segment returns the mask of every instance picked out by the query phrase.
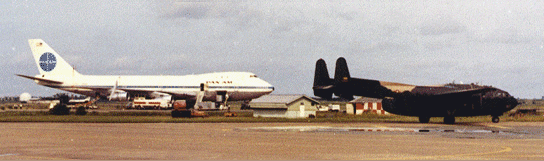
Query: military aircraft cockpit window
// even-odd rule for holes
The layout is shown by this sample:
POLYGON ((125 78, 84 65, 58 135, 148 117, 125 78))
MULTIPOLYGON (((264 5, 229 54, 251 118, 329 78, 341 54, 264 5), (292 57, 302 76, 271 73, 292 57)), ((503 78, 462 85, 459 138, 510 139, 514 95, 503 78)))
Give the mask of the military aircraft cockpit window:
POLYGON ((499 92, 495 93, 495 96, 498 97, 507 97, 510 95, 508 93, 504 92, 499 92))

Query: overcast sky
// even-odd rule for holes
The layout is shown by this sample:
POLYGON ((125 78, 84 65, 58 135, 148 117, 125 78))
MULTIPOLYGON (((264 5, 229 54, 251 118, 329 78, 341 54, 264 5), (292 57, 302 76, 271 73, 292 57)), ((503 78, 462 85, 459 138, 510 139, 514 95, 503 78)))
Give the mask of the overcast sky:
POLYGON ((61 91, 37 85, 33 81, 19 77, 13 74, 37 75, 38 71, 26 39, 37 38, 43 39, 82 74, 109 75, 141 74, 152 75, 179 75, 226 71, 246 71, 254 73, 275 86, 275 94, 305 94, 313 97, 312 86, 315 63, 320 57, 326 60, 332 76, 336 59, 341 56, 346 58, 352 77, 357 77, 420 85, 442 84, 451 82, 476 83, 498 87, 519 98, 541 98, 544 94, 544 59, 544 1, 382 1, 288 1, 280 2, 275 0, 204 2, 191 2, 160 0, 154 1, 137 0, 125 1, 98 0, 88 1, 34 1, 6 0, 0 2, 0 96, 17 96, 24 92, 28 92, 35 96, 50 96, 61 91))

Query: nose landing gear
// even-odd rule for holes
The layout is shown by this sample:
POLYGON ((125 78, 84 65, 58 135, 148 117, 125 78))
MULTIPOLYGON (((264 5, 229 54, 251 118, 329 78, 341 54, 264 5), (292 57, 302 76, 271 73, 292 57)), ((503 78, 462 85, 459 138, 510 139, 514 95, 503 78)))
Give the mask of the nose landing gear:
POLYGON ((492 122, 494 123, 498 123, 500 121, 499 116, 492 116, 492 122))

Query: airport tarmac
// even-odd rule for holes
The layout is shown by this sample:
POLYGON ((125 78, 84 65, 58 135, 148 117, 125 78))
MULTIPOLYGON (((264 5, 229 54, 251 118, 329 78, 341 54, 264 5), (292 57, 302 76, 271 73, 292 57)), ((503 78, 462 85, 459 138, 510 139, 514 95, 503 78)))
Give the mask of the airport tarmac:
POLYGON ((188 159, 199 160, 268 160, 297 159, 374 160, 464 159, 509 160, 544 160, 544 123, 502 122, 497 124, 487 123, 458 124, 454 125, 409 123, 157 123, 135 124, 125 123, 121 124, 105 123, 0 123, 0 160, 27 159, 52 159, 56 160, 73 159, 98 160, 107 159, 137 159, 184 160, 188 159))

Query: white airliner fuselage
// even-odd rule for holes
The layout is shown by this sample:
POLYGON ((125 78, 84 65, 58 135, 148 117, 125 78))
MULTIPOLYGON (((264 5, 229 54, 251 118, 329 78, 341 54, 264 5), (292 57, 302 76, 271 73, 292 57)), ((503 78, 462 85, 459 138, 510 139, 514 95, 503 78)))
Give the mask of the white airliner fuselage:
POLYGON ((199 101, 199 97, 204 101, 208 100, 213 101, 217 100, 219 95, 227 96, 228 100, 250 100, 271 93, 274 89, 274 87, 254 74, 247 72, 223 72, 193 75, 175 76, 151 75, 144 76, 132 75, 109 76, 95 75, 83 75, 78 73, 51 48, 40 39, 30 39, 29 43, 38 67, 40 74, 35 76, 17 75, 34 80, 40 85, 89 96, 99 96, 117 100, 125 100, 131 97, 140 96, 155 98, 164 98, 178 100, 178 99, 199 101))
POLYGON ((195 75, 179 76, 135 76, 131 75, 111 76, 80 75, 78 76, 53 76, 47 77, 47 79, 62 82, 62 84, 58 84, 38 81, 38 84, 71 92, 89 96, 103 95, 108 95, 117 84, 116 90, 123 91, 137 95, 154 97, 153 94, 161 95, 160 93, 171 95, 175 98, 180 99, 190 99, 196 96, 201 88, 201 83, 206 84, 208 88, 203 100, 208 100, 215 99, 216 95, 214 92, 219 91, 225 91, 228 95, 230 100, 234 101, 239 100, 247 100, 259 97, 272 92, 274 88, 266 82, 256 77, 254 74, 246 72, 222 72, 220 73, 212 73, 195 75))

